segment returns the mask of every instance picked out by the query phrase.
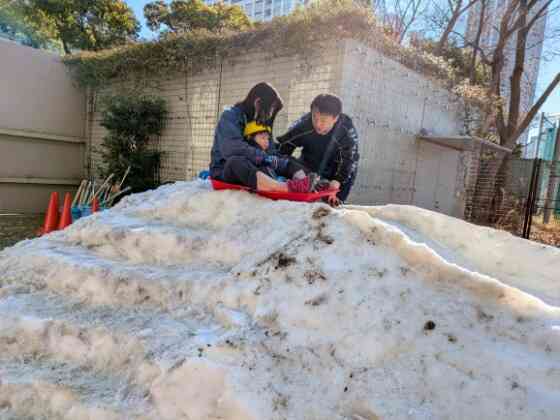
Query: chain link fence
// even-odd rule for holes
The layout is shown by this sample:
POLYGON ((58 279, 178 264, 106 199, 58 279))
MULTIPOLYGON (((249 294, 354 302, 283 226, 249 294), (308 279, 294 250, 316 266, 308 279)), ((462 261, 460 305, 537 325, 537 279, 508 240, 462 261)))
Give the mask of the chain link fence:
POLYGON ((535 174, 533 191, 533 195, 528 203, 526 237, 535 240, 546 243, 551 245, 560 246, 560 161, 544 161, 539 159, 535 161, 535 174))
POLYGON ((478 176, 472 193, 466 208, 466 219, 474 223, 489 226, 508 231, 515 235, 555 246, 560 246, 560 161, 545 161, 541 159, 502 158, 489 154, 481 159, 478 176))

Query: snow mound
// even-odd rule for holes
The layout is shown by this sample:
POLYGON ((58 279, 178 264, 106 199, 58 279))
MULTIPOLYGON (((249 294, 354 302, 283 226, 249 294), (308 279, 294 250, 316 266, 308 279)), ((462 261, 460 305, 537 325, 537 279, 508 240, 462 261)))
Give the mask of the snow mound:
POLYGON ((356 207, 334 210, 322 204, 275 202, 237 191, 212 192, 204 181, 178 183, 129 197, 113 209, 82 219, 65 230, 0 251, 0 418, 93 419, 292 420, 471 419, 557 419, 560 408, 560 251, 432 212, 408 206, 356 207))

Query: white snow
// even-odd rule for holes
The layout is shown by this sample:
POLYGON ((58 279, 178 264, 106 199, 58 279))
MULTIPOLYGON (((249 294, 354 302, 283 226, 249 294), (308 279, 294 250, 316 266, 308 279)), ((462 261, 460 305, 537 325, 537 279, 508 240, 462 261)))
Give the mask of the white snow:
POLYGON ((211 191, 206 182, 181 182, 127 198, 114 208, 81 220, 65 230, 0 251, 0 419, 32 418, 65 419, 313 420, 446 419, 558 419, 560 403, 560 251, 436 213, 409 206, 352 207, 334 211, 324 205, 269 201, 241 191, 211 191))

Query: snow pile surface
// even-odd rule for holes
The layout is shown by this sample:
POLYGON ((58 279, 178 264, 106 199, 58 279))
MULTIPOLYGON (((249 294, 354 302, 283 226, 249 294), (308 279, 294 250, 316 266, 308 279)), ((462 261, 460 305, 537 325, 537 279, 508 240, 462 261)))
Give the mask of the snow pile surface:
POLYGON ((240 191, 213 192, 204 182, 183 182, 127 198, 115 208, 79 221, 65 230, 0 251, 0 418, 83 419, 295 420, 466 419, 559 419, 560 408, 560 251, 424 210, 403 206, 361 207, 333 210, 323 205, 268 201, 240 191))

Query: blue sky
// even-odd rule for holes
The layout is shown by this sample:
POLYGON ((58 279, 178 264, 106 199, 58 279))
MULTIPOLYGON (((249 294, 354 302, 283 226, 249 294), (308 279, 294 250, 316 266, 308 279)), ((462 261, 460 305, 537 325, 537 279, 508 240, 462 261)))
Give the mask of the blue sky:
MULTIPOLYGON (((539 85, 538 94, 545 90, 549 83, 560 70, 560 57, 556 57, 553 61, 547 63, 545 62, 541 62, 539 77, 539 85)), ((558 85, 551 95, 541 110, 547 113, 560 113, 560 85, 558 85)))
POLYGON ((137 18, 141 22, 142 26, 141 36, 147 38, 153 38, 153 32, 146 28, 145 24, 145 20, 143 14, 143 9, 144 5, 150 2, 152 0, 125 0, 128 5, 133 9, 137 18))
MULTIPOLYGON (((560 57, 556 57, 553 61, 541 63, 540 69, 538 89, 537 94, 539 94, 543 91, 554 76, 560 69, 560 57)), ((145 27, 145 20, 143 16, 143 6, 151 1, 149 0, 125 0, 133 9, 138 19, 142 25, 142 29, 141 36, 147 38, 152 38, 155 34, 145 27)), ((560 87, 559 85, 551 95, 541 110, 548 113, 556 113, 560 112, 560 87)))

